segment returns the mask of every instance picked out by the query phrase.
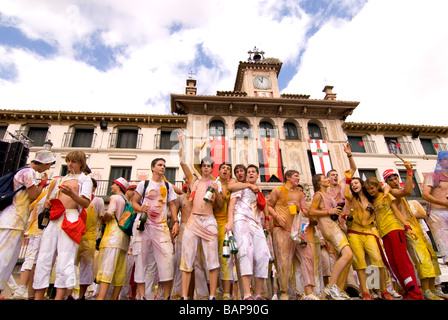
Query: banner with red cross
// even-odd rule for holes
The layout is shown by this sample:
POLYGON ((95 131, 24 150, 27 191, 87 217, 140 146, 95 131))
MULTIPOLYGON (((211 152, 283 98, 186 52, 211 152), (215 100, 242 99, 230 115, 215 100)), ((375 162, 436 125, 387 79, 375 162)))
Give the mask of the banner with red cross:
POLYGON ((332 169, 331 163, 328 151, 326 140, 311 139, 313 140, 309 140, 311 152, 316 174, 325 174, 332 169))

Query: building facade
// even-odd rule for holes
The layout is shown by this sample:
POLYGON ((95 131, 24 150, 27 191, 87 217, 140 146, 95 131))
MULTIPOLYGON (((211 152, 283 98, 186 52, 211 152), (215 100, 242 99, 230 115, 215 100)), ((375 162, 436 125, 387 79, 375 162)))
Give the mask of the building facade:
POLYGON ((433 171, 438 151, 447 150, 448 140, 448 127, 345 122, 346 117, 354 112, 359 102, 337 100, 332 86, 324 86, 322 99, 312 99, 306 94, 280 94, 278 79, 282 64, 277 58, 263 58, 263 52, 254 49, 250 54, 248 61, 239 62, 233 91, 219 91, 214 95, 199 95, 195 79, 187 78, 185 93, 171 95, 171 115, 93 113, 75 112, 0 110, 0 136, 5 140, 24 139, 32 141, 28 160, 32 160, 36 151, 41 150, 46 142, 50 142, 57 157, 56 164, 50 169, 53 176, 66 174, 65 157, 72 149, 85 151, 92 176, 100 182, 95 195, 107 198, 111 181, 121 176, 134 182, 150 178, 150 163, 155 158, 161 157, 167 160, 166 178, 180 187, 184 176, 179 165, 177 130, 181 129, 186 131, 187 156, 193 169, 194 160, 193 147, 204 145, 200 157, 208 155, 214 159, 216 166, 225 161, 234 164, 255 164, 260 167, 260 184, 263 190, 268 191, 283 183, 286 170, 293 169, 300 172, 302 183, 308 196, 313 194, 311 179, 314 173, 326 173, 333 168, 341 174, 350 167, 342 145, 350 141, 360 177, 376 176, 381 182, 384 169, 395 168, 405 177, 406 172, 401 161, 394 153, 411 162, 416 170, 414 197, 421 200, 421 186, 426 172, 433 171))

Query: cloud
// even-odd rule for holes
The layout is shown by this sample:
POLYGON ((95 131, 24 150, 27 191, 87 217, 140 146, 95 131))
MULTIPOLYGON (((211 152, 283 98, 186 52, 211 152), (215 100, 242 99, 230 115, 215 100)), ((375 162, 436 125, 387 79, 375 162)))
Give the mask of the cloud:
POLYGON ((348 121, 414 124, 446 125, 446 117, 440 117, 441 107, 446 108, 444 97, 448 83, 448 65, 446 59, 448 52, 448 29, 440 27, 444 24, 444 13, 448 7, 446 1, 428 1, 424 3, 416 1, 370 1, 351 21, 338 19, 329 19, 309 41, 298 72, 284 91, 292 92, 299 91, 310 94, 312 98, 318 99, 323 97, 322 90, 325 84, 333 85, 338 99, 361 102, 348 121))
POLYGON ((20 41, 13 45, 6 43, 0 34, 0 109, 31 109, 131 113, 169 113, 169 93, 184 93, 185 80, 192 70, 197 80, 198 94, 213 95, 219 90, 233 90, 238 62, 248 59, 247 51, 256 46, 266 52, 265 56, 279 58, 283 63, 279 81, 283 92, 309 94, 315 99, 323 98, 322 89, 326 83, 333 85, 338 99, 361 101, 349 121, 409 123, 422 119, 424 124, 441 124, 442 117, 434 117, 437 111, 424 113, 428 118, 420 117, 422 106, 428 111, 430 106, 442 106, 447 84, 447 31, 441 27, 446 1, 427 0, 423 5, 419 1, 313 0, 190 0, 145 1, 141 0, 118 1, 102 0, 17 1, 5 0, 0 3, 0 26, 21 35, 20 41), (38 50, 37 44, 48 48, 38 50))

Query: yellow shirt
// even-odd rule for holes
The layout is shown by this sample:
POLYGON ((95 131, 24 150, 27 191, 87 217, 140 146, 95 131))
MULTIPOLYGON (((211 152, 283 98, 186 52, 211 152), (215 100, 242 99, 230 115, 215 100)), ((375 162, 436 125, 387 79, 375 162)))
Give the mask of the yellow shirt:
POLYGON ((375 216, 378 230, 381 238, 390 232, 394 230, 404 230, 404 228, 400 221, 397 219, 391 207, 391 204, 395 197, 389 194, 386 198, 383 199, 383 193, 380 193, 377 198, 375 198, 374 202, 375 216))
POLYGON ((228 221, 228 205, 230 201, 230 192, 226 187, 225 192, 223 188, 223 191, 224 203, 222 208, 214 210, 214 215, 218 225, 225 225, 228 221))
MULTIPOLYGON (((420 224, 416 217, 415 217, 409 204, 406 198, 401 196, 400 200, 400 204, 398 206, 399 209, 406 221, 411 227, 413 231, 417 233, 421 236, 424 236, 424 234, 420 224)), ((425 215, 426 214, 423 209, 422 207, 422 210, 425 215)))

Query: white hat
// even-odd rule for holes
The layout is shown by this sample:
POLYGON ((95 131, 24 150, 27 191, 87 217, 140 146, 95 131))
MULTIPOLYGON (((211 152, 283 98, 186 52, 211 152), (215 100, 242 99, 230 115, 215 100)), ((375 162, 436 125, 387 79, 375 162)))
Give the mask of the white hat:
POLYGON ((35 158, 33 161, 36 161, 45 164, 51 164, 55 162, 56 160, 54 155, 51 151, 45 150, 41 150, 36 153, 35 158))
POLYGON ((123 192, 126 192, 129 187, 129 183, 128 182, 125 178, 121 177, 112 182, 115 183, 118 185, 119 185, 123 192))

